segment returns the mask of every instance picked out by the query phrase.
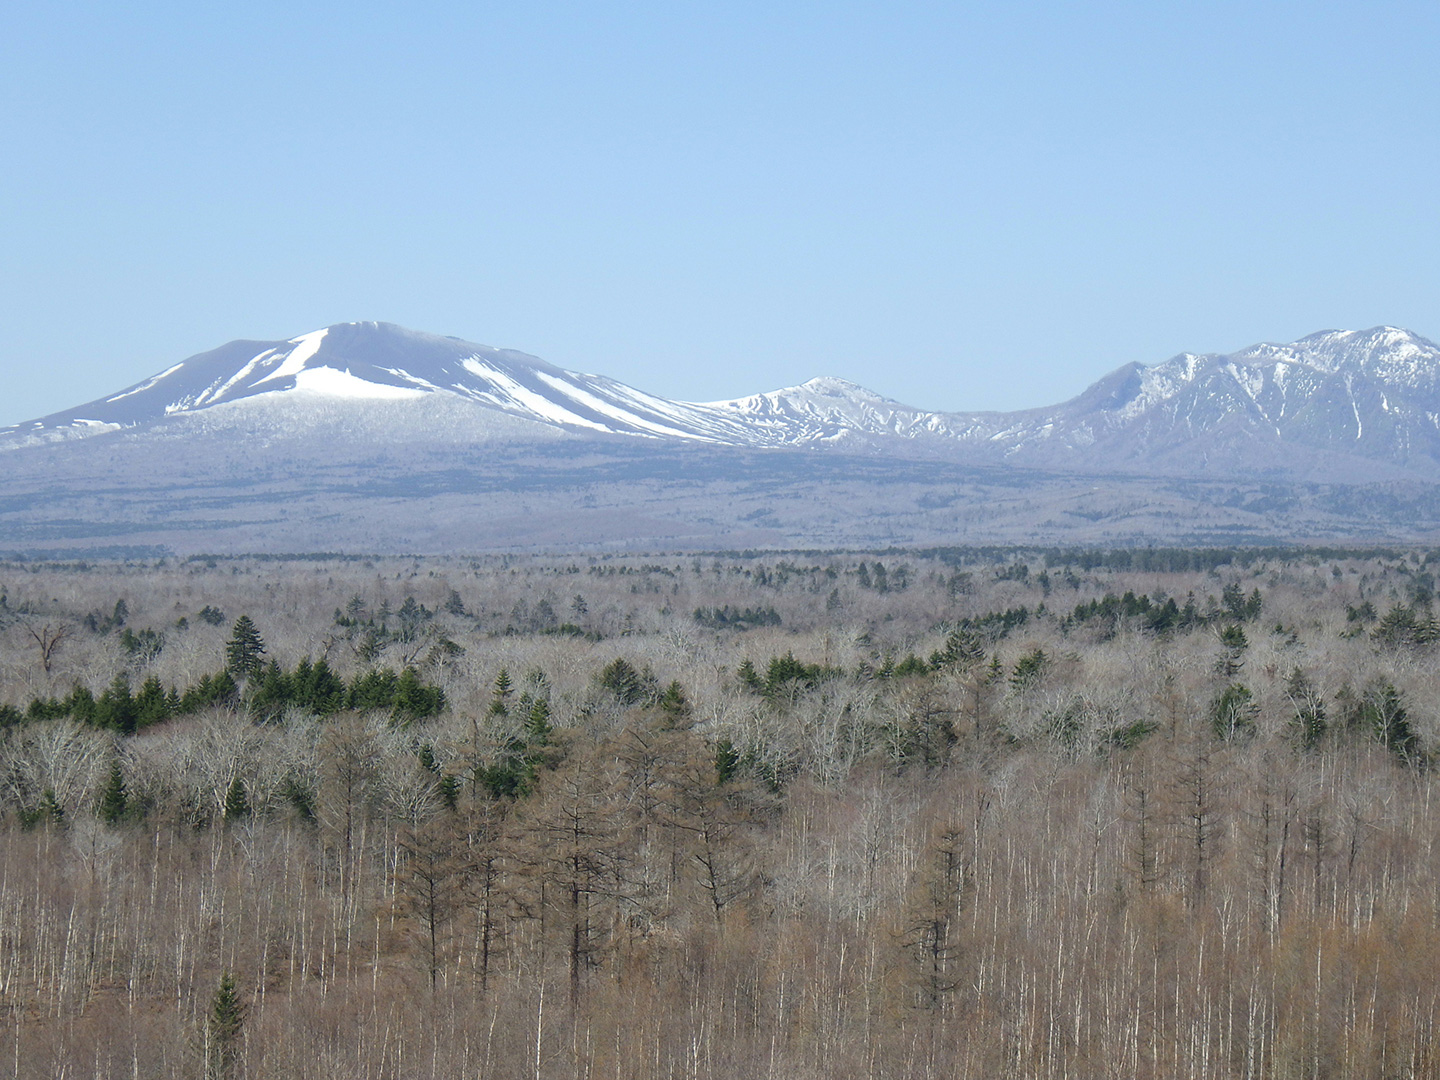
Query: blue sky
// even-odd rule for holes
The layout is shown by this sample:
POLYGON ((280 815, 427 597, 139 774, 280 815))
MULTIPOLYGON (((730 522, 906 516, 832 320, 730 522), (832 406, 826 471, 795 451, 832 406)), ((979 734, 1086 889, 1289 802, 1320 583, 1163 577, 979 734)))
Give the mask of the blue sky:
POLYGON ((372 318, 529 352, 678 398, 714 400, 834 374, 926 408, 1008 409, 1062 400, 1120 364, 1390 322, 1439 338, 1440 6, 1433 3, 766 3, 250 4, 10 2, 0 41, 0 424, 95 398, 233 338, 280 339, 335 322, 372 318))

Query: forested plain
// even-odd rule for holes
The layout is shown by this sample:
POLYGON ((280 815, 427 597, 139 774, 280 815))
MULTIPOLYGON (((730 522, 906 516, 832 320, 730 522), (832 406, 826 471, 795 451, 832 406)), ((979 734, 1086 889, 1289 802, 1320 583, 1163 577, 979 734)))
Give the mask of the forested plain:
POLYGON ((1150 1077, 1424 1077, 1440 1075, 1435 1029, 1440 993, 1440 630, 1433 613, 1440 552, 1333 550, 935 550, 481 558, 207 558, 0 565, 0 1064, 19 1077, 691 1078, 1150 1077))

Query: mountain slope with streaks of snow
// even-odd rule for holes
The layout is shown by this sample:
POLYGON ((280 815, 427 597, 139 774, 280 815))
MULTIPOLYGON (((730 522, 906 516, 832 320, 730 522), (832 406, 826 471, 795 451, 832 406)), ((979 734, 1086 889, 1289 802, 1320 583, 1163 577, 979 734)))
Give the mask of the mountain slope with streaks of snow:
POLYGON ((600 376, 572 373, 525 354, 412 331, 384 323, 356 323, 325 328, 282 342, 237 341, 187 360, 146 381, 115 394, 11 429, 9 434, 32 441, 137 427, 167 418, 223 408, 265 409, 283 403, 289 410, 307 403, 332 406, 337 402, 422 401, 428 397, 474 404, 475 424, 483 426, 488 411, 577 432, 730 442, 744 440, 744 426, 721 410, 669 401, 600 376))
POLYGON ((1410 332, 1389 326, 1365 331, 1324 331, 1285 345, 1261 344, 1230 354, 1182 354, 1155 366, 1129 365, 1111 373, 1071 401, 1049 408, 993 417, 971 436, 988 440, 1000 456, 1019 463, 1054 467, 1074 458, 1134 471, 1287 473, 1325 471, 1342 457, 1431 472, 1440 458, 1440 347, 1410 332))
POLYGON ((749 448, 807 447, 1093 472, 1320 476, 1335 470, 1352 474, 1379 469, 1431 476, 1440 460, 1440 347, 1406 330, 1324 331, 1288 344, 1259 344, 1232 354, 1183 354, 1151 367, 1132 363, 1113 372, 1067 403, 1010 413, 945 413, 908 406, 841 379, 818 378, 797 386, 709 404, 668 400, 602 376, 568 371, 529 355, 373 322, 331 326, 281 342, 237 341, 184 361, 109 397, 0 432, 0 446, 11 447, 119 432, 135 438, 152 428, 176 432, 257 426, 279 433, 346 417, 393 442, 430 440, 441 430, 448 441, 572 437, 749 448))

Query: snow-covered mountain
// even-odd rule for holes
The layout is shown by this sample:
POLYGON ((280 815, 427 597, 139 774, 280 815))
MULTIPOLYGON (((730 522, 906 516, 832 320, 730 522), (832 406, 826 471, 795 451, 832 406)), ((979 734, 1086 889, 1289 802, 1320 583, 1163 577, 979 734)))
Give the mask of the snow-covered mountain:
POLYGON ((704 404, 669 400, 602 376, 567 371, 532 356, 378 323, 353 323, 329 327, 280 342, 237 341, 184 361, 114 395, 0 432, 0 445, 19 446, 120 431, 137 434, 158 426, 178 430, 254 425, 293 430, 317 418, 363 417, 370 429, 389 427, 389 442, 427 438, 442 428, 452 441, 538 434, 751 448, 836 446, 859 452, 1106 472, 1308 474, 1335 468, 1338 461, 1432 473, 1440 458, 1440 347, 1396 327, 1316 333, 1291 344, 1260 344, 1233 354, 1183 354, 1155 366, 1126 365, 1064 404, 1012 413, 942 413, 907 406, 844 380, 820 377, 795 387, 704 404))
POLYGON ((601 376, 572 373, 525 354, 417 332, 384 323, 353 323, 329 327, 280 342, 237 341, 188 359, 143 382, 101 399, 7 430, 34 439, 133 428, 177 416, 224 410, 258 417, 267 409, 333 408, 338 403, 422 402, 473 403, 475 423, 483 426, 488 411, 577 432, 690 439, 712 442, 744 441, 745 426, 722 410, 662 399, 601 376))
POLYGON ((1440 455, 1440 347, 1408 331, 1388 326, 1362 331, 1322 331, 1289 344, 1259 344, 1232 354, 1183 354, 1151 367, 1131 363, 1106 376, 1072 400, 1053 407, 973 418, 973 425, 963 427, 963 438, 988 442, 1007 460, 1045 466, 1086 463, 1087 467, 1190 473, 1324 473, 1344 458, 1419 469, 1433 477, 1440 455))

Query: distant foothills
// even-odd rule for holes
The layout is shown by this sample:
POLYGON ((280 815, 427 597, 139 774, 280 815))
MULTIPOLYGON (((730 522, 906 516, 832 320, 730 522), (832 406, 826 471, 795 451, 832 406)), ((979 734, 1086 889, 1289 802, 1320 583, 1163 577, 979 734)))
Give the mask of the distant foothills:
POLYGON ((1418 541, 1433 536, 1440 465, 1440 346, 1407 330, 1322 331, 1288 344, 1260 344, 1229 355, 1185 353, 1152 366, 1126 364, 1066 403, 1007 413, 927 412, 833 377, 726 401, 700 403, 669 400, 603 376, 568 371, 524 353, 369 322, 335 325, 279 342, 237 341, 179 362, 115 394, 0 431, 10 483, 0 506, 0 552, 103 547, 284 550, 457 550, 585 544, 695 547, 1008 541, 1115 543, 1274 540, 1418 541))

